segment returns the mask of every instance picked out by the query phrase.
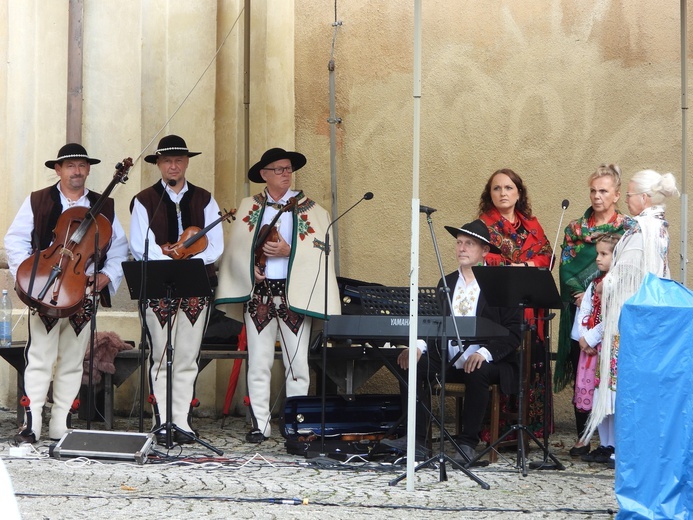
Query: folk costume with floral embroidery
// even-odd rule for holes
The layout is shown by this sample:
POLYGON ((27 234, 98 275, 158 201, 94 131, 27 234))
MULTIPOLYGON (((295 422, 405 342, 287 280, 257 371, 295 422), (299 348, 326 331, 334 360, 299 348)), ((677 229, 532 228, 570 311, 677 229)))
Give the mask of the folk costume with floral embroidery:
POLYGON ((663 206, 655 205, 644 209, 638 216, 634 217, 635 225, 627 230, 614 249, 612 265, 603 282, 602 307, 604 319, 604 332, 597 375, 598 385, 594 404, 586 428, 585 438, 589 438, 606 416, 615 414, 615 407, 618 373, 618 354, 620 345, 619 320, 622 307, 626 301, 638 291, 646 274, 650 273, 662 278, 670 278, 668 259, 669 236, 667 223, 663 206))
POLYGON ((244 321, 248 340, 248 390, 253 428, 251 434, 259 439, 271 436, 270 386, 276 339, 280 341, 285 371, 286 396, 307 395, 309 386, 308 349, 313 318, 323 318, 327 309, 327 315, 340 314, 339 294, 331 254, 329 258, 328 293, 328 306, 325 310, 325 235, 330 222, 328 212, 302 193, 289 190, 279 201, 272 200, 266 191, 242 200, 237 210, 237 220, 230 226, 229 245, 221 259, 219 274, 219 287, 215 304, 230 317, 244 321), (277 223, 281 235, 291 248, 289 259, 268 257, 265 273, 268 278, 256 284, 254 273, 256 243, 262 226, 272 220, 269 214, 281 212, 292 196, 297 200, 292 209, 282 213, 277 223))
POLYGON ((488 225, 491 243, 501 250, 501 254, 488 253, 485 262, 489 265, 499 265, 513 263, 533 262, 536 267, 549 267, 551 255, 551 246, 543 230, 536 217, 529 218, 518 212, 514 213, 516 218, 514 223, 503 217, 495 207, 478 217, 488 225))
POLYGON ((559 268, 560 292, 564 307, 560 317, 559 325, 557 357, 554 375, 554 391, 558 392, 573 381, 576 373, 576 367, 571 356, 571 331, 576 314, 575 295, 586 291, 589 285, 600 273, 596 265, 596 239, 605 234, 621 234, 634 223, 631 218, 617 211, 608 223, 595 225, 593 208, 589 207, 579 219, 571 221, 565 229, 561 255, 561 263, 559 268))

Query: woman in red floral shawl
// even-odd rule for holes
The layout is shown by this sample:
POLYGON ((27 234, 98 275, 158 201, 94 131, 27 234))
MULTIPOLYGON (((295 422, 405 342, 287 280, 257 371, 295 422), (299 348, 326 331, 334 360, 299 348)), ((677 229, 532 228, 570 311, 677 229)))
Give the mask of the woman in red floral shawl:
POLYGON ((485 222, 489 229, 492 244, 501 249, 501 255, 491 253, 486 256, 487 265, 505 265, 549 267, 552 251, 550 243, 536 217, 532 216, 531 207, 523 181, 512 169, 502 169, 492 173, 481 196, 479 207, 479 218, 485 222))
MULTIPOLYGON (((510 169, 500 169, 493 173, 487 182, 479 202, 479 217, 489 228, 491 243, 501 250, 501 254, 489 253, 485 258, 487 265, 500 265, 549 267, 551 262, 552 248, 537 218, 533 216, 526 188, 520 176, 510 169)), ((533 309, 526 309, 525 317, 531 325, 537 325, 537 333, 532 333, 531 361, 532 365, 529 396, 528 428, 539 437, 543 437, 543 424, 544 404, 551 405, 551 388, 545 388, 544 371, 544 321, 535 322, 533 309)), ((552 409, 548 415, 552 419, 552 409)))

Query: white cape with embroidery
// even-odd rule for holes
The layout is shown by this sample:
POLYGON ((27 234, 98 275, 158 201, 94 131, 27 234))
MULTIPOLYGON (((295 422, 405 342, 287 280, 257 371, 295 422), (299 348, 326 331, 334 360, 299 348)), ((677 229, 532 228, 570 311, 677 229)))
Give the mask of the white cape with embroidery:
POLYGON ((667 257, 669 244, 668 225, 664 218, 664 206, 651 206, 635 217, 636 225, 625 233, 614 249, 612 265, 603 282, 602 307, 604 330, 598 370, 600 378, 592 410, 583 437, 583 442, 589 440, 598 426, 606 416, 614 414, 615 409, 619 339, 618 323, 623 304, 638 291, 646 274, 651 273, 659 277, 670 278, 667 257))

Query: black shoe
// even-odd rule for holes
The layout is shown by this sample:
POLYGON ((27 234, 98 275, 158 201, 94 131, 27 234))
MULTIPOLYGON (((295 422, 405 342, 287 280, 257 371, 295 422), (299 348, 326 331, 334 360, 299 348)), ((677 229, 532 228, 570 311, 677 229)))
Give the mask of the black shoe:
POLYGON ((264 441, 269 439, 269 437, 265 437, 262 432, 258 429, 254 429, 247 433, 245 438, 247 443, 251 443, 258 444, 264 441))
MULTIPOLYGON (((167 432, 165 431, 160 431, 155 434, 156 445, 165 446, 167 445, 167 432)), ((172 441, 173 443, 173 439, 172 437, 172 441)))
POLYGON ((606 464, 606 468, 609 469, 615 469, 615 459, 610 459, 606 464))
MULTIPOLYGON (((396 439, 381 439, 380 444, 396 450, 402 454, 402 456, 406 456, 408 440, 406 436, 403 436, 396 439)), ((416 439, 415 444, 415 461, 424 461, 431 457, 431 451, 423 443, 416 439)))
POLYGON ((36 438, 34 433, 28 430, 23 430, 14 436, 14 442, 18 445, 25 443, 33 444, 37 442, 36 438))
POLYGON ((198 433, 194 430, 187 435, 186 432, 176 430, 174 437, 176 443, 180 445, 187 444, 193 444, 195 441, 194 437, 198 437, 198 433))
MULTIPOLYGON (((453 460, 462 466, 466 468, 470 467, 469 463, 476 458, 477 454, 475 448, 469 445, 460 442, 459 446, 461 450, 467 458, 466 458, 459 454, 455 454, 453 457, 453 460)), ((476 460, 471 466, 476 467, 486 466, 490 463, 486 461, 476 460)))
POLYGON ((606 463, 609 461, 611 456, 614 452, 614 448, 611 446, 599 446, 594 450, 585 455, 581 456, 581 460, 585 462, 606 463))
POLYGON ((580 457, 584 455, 587 455, 590 451, 590 447, 589 445, 585 445, 580 447, 573 446, 569 451, 569 455, 572 457, 580 457))

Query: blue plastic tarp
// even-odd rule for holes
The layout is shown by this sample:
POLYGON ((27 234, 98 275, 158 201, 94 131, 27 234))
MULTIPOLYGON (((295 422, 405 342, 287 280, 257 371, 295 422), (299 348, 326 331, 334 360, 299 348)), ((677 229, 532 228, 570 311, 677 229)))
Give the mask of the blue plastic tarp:
POLYGON ((619 328, 621 334, 618 367, 615 426, 616 434, 616 468, 615 491, 620 508, 617 519, 688 518, 693 506, 693 372, 693 293, 677 282, 647 275, 639 291, 624 306, 620 317, 619 328))

